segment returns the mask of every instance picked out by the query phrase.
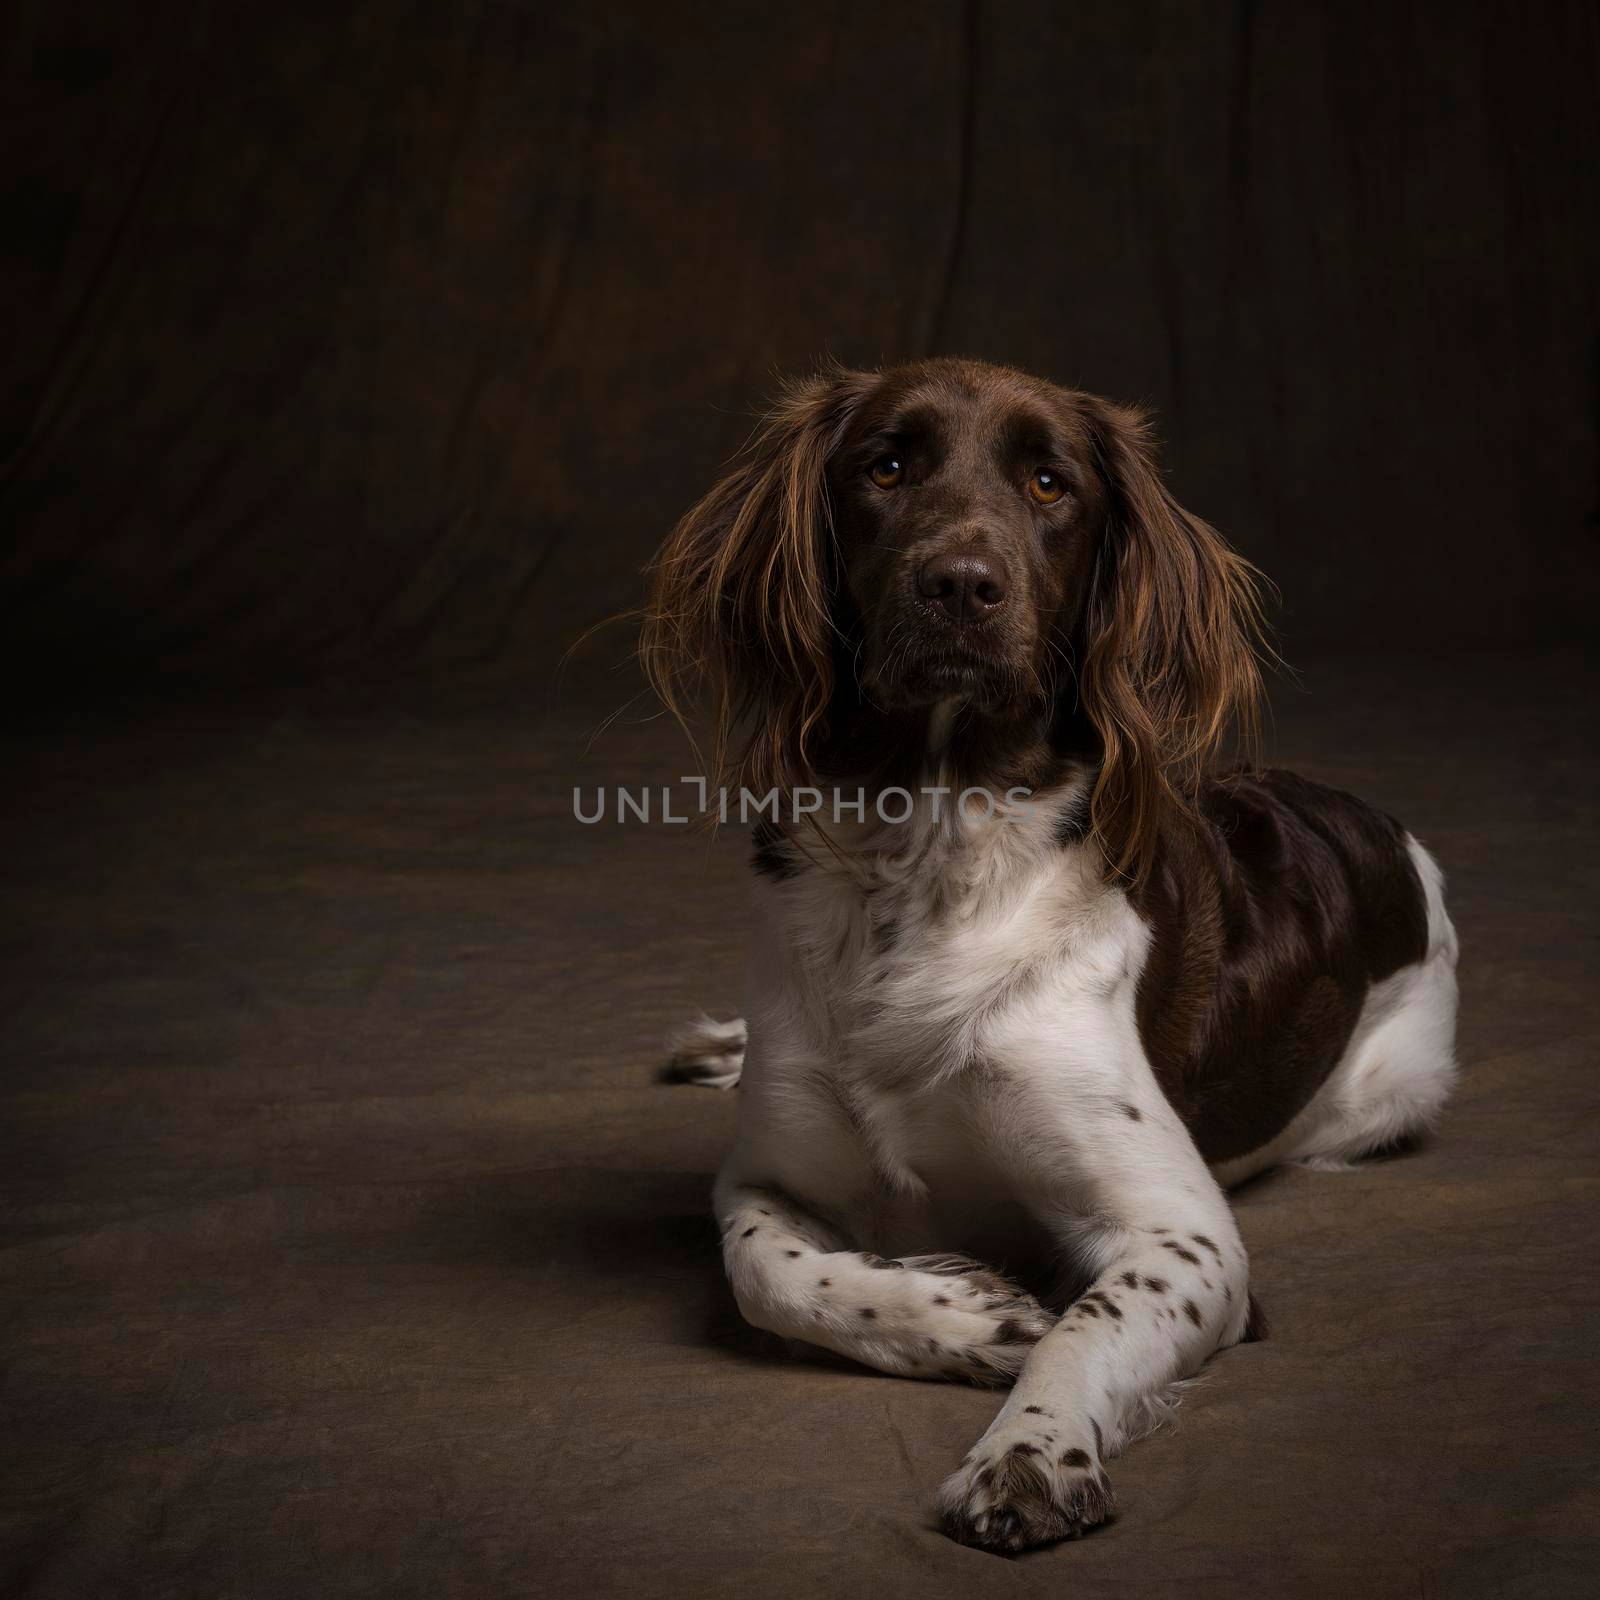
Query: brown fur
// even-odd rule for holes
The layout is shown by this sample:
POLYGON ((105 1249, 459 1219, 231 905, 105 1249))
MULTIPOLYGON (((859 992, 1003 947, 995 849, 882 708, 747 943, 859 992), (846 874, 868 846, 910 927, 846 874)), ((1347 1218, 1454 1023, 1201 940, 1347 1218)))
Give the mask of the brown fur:
POLYGON ((723 781, 765 793, 773 785, 785 791, 811 780, 811 740, 833 697, 833 667, 829 639, 832 600, 823 554, 832 526, 826 483, 826 468, 851 409, 871 381, 868 375, 833 369, 785 387, 741 459, 679 522, 653 564, 641 638, 641 658, 648 680, 664 703, 683 723, 696 690, 708 689, 715 733, 714 764, 723 781))
POLYGON ((935 696, 916 671, 953 671, 949 647, 908 582, 907 550, 978 550, 997 557, 1013 592, 1000 620, 964 631, 986 714, 952 756, 986 779, 1047 783, 1069 754, 1096 766, 1088 823, 1111 872, 1142 882, 1172 819, 1192 816, 1196 777, 1236 730, 1248 747, 1256 728, 1260 618, 1256 571, 1166 491, 1154 462, 1149 426, 1140 413, 1006 369, 942 359, 874 374, 833 368, 785 390, 747 453, 675 529, 653 567, 641 641, 643 667, 664 703, 682 718, 702 690, 711 707, 716 767, 722 783, 766 793, 867 771, 887 783, 898 751, 918 751, 927 706, 935 696), (884 436, 897 439, 918 472, 897 501, 865 485, 884 436), (1071 486, 1060 505, 1041 510, 1003 475, 1046 463, 1071 486), (987 456, 954 448, 977 429, 991 442, 987 456), (895 650, 896 628, 921 648, 895 650))
POLYGON ((1258 740, 1261 685, 1254 645, 1262 636, 1257 572, 1208 525, 1183 509, 1168 492, 1155 465, 1149 421, 1137 412, 1099 400, 1093 404, 1096 449, 1113 495, 1100 559, 1112 572, 1093 586, 1080 688, 1082 706, 1102 741, 1103 757, 1092 800, 1093 825, 1116 869, 1138 882, 1144 877, 1159 837, 1171 814, 1188 815, 1193 788, 1236 724, 1242 749, 1252 752, 1258 740))
MULTIPOLYGON (((1369 987, 1425 955, 1427 944, 1427 908, 1399 823, 1354 797, 1275 769, 1203 783, 1197 796, 1201 825, 1169 834, 1135 903, 1152 928, 1152 940, 1136 1000, 1141 1037, 1160 1084, 1209 1162, 1225 1161, 1259 1147, 1289 1123, 1333 1070, 1348 1044, 1369 987)), ((1170 1241, 1167 1247, 1188 1261, 1198 1259, 1170 1241)))

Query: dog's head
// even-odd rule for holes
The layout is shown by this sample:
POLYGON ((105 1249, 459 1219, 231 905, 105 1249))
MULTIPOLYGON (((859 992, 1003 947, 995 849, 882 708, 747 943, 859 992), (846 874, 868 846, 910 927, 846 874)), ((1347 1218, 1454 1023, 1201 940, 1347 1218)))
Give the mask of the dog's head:
POLYGON ((1115 868, 1140 875, 1164 808, 1183 805, 1188 781, 1238 721, 1248 733, 1260 689, 1254 652, 1258 614, 1254 570, 1168 494, 1153 462, 1147 425, 1137 412, 1010 370, 966 361, 933 360, 875 374, 834 369, 786 389, 745 458, 679 523, 656 562, 643 639, 645 667, 667 703, 677 709, 690 679, 710 684, 721 752, 743 736, 727 776, 760 789, 812 782, 820 748, 853 707, 893 721, 954 700, 973 718, 1006 725, 1055 722, 1064 696, 1098 743, 1092 822, 1115 868))

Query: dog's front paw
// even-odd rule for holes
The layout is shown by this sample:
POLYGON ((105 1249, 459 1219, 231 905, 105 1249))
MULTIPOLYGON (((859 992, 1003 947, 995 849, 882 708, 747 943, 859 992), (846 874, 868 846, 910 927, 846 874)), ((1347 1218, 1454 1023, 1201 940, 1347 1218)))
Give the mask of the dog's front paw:
POLYGON ((938 1501, 943 1531, 956 1541, 1005 1554, 1081 1535, 1111 1517, 1115 1506, 1109 1481, 1099 1466, 1094 1445, 1066 1443, 1058 1433, 1051 1441, 1022 1437, 1008 1441, 983 1441, 941 1488, 938 1501))
POLYGON ((910 1256, 894 1264, 910 1270, 906 1280, 928 1299, 924 1315, 928 1363, 946 1375, 985 1385, 1010 1383, 1018 1375, 1033 1345, 1053 1328, 1058 1319, 1019 1286, 971 1258, 952 1254, 910 1256))

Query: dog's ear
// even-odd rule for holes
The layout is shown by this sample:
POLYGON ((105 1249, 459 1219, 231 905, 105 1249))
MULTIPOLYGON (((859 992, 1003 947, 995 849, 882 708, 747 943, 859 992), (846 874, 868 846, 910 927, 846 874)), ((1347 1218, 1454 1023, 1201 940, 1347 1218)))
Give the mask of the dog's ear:
POLYGON ((877 380, 870 374, 834 367, 785 387, 753 441, 723 479, 679 521, 652 566, 640 645, 644 671, 663 702, 683 722, 689 703, 706 690, 714 725, 714 765, 721 781, 765 792, 773 786, 786 790, 810 780, 810 746, 833 695, 832 608, 836 583, 827 467, 855 409, 877 380))
POLYGON ((1098 732, 1105 753, 1091 806, 1093 826, 1115 871, 1136 883, 1148 875, 1163 819, 1192 815, 1194 782, 1234 731, 1244 756, 1252 755, 1258 734, 1261 687, 1257 650, 1263 648, 1259 573, 1209 526, 1179 505, 1165 487, 1154 460, 1150 426, 1141 413, 1094 399, 1086 401, 1091 434, 1108 498, 1107 517, 1088 603, 1079 683, 1080 705, 1098 732))

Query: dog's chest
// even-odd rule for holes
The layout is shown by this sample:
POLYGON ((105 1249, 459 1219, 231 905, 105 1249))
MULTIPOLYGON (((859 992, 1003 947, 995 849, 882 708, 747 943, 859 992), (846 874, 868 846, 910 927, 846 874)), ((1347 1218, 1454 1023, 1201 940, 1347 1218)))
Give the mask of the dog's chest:
POLYGON ((1102 988, 1102 969, 1123 959, 1106 929, 1105 897, 1097 882, 1057 855, 1000 861, 981 854, 937 857, 901 870, 851 877, 823 875, 794 884, 784 912, 784 977, 794 1035, 781 1043, 804 1067, 796 1077, 823 1108, 834 1138, 796 1154, 793 1180, 819 1204, 849 1211, 852 1227, 888 1254, 958 1240, 974 1251, 999 1238, 1017 1238, 1026 1204, 992 1135, 1021 1064, 1009 1055, 1019 1016, 1060 1010, 1067 1026, 1076 997, 1102 988))
POLYGON ((926 1084, 977 1066, 1010 1025, 1017 1007, 1048 992, 1070 1009, 1073 993, 1094 991, 1105 969, 1125 966, 1124 929, 1099 881, 1063 851, 1044 856, 1007 849, 982 838, 857 874, 817 872, 798 885, 784 915, 787 975, 812 1030, 834 1061, 861 1082, 882 1085, 926 1084))

